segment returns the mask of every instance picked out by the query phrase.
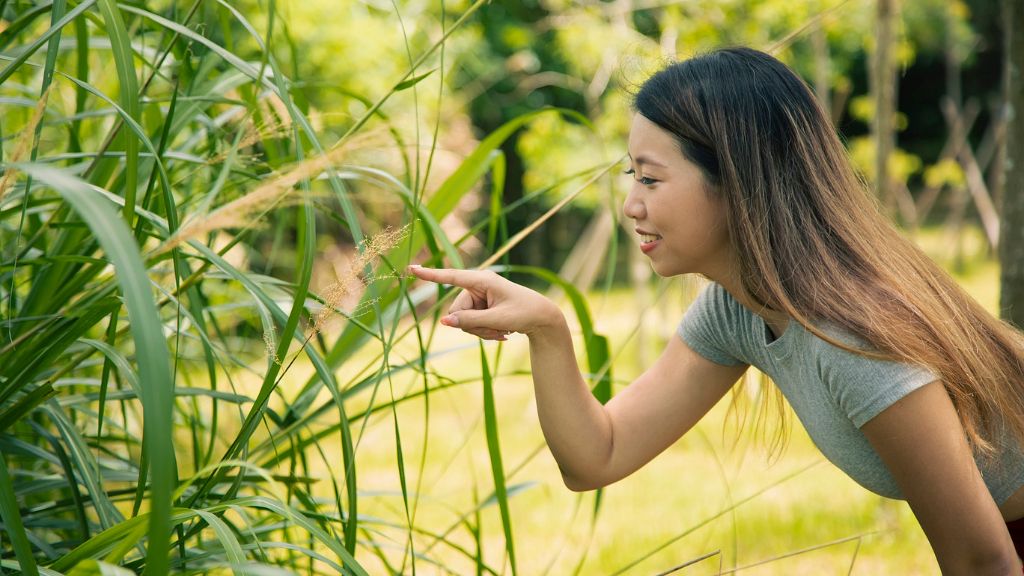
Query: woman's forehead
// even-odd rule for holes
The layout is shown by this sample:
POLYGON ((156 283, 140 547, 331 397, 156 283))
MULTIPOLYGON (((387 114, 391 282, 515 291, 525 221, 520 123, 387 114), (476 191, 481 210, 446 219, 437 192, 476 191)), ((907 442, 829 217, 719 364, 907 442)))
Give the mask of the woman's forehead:
POLYGON ((681 156, 676 138, 670 133, 639 114, 635 114, 629 136, 628 152, 631 160, 635 165, 648 164, 654 166, 667 166, 668 161, 674 161, 681 156))

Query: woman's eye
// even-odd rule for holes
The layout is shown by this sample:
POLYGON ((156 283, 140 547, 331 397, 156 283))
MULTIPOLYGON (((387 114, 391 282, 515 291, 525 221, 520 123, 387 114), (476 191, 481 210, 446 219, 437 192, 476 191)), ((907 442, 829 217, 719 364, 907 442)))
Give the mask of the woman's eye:
MULTIPOLYGON (((654 179, 649 177, 642 177, 636 180, 643 185, 648 186, 652 185, 658 181, 654 179)), ((630 168, 626 170, 625 169, 624 174, 629 175, 634 175, 636 170, 630 168)))

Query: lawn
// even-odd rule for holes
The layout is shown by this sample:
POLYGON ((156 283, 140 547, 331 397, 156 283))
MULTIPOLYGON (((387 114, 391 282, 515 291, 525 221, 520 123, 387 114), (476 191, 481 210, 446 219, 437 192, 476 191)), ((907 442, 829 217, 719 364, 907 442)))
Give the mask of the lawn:
MULTIPOLYGON (((731 412, 728 396, 689 434, 635 474, 605 489, 595 523, 593 493, 578 495, 563 487, 556 465, 543 444, 528 373, 528 344, 524 336, 515 336, 507 344, 485 346, 498 375, 495 384, 501 448, 509 485, 519 487, 510 500, 518 573, 523 574, 617 574, 657 574, 709 554, 678 573, 716 574, 733 570, 746 574, 932 574, 938 571, 927 541, 906 504, 877 496, 860 487, 823 459, 794 417, 789 441, 782 453, 772 453, 768 442, 750 432, 754 403, 731 412), (738 432, 736 416, 746 413, 748 425, 738 432)), ((427 369, 464 384, 430 394, 429 407, 418 401, 403 402, 397 412, 385 411, 371 419, 358 446, 358 467, 364 498, 362 513, 403 525, 406 521, 396 467, 394 419, 399 423, 415 525, 431 533, 448 533, 447 540, 475 551, 473 528, 478 520, 484 560, 491 566, 501 566, 506 552, 498 507, 473 508, 493 487, 484 431, 476 338, 440 327, 427 369)), ((647 314, 638 313, 636 293, 626 290, 589 295, 597 332, 608 335, 615 358, 613 372, 617 390, 641 372, 641 357, 651 358, 671 334, 694 287, 678 279, 663 282, 647 314)), ((965 244, 965 265, 957 279, 989 309, 995 308, 998 265, 987 259, 972 236, 965 244)), ((472 556, 436 544, 425 534, 413 538, 418 573, 435 573, 431 560, 445 566, 436 573, 471 573, 476 569, 472 556)), ((935 258, 944 262, 942 232, 927 231, 918 235, 921 245, 935 258)), ((407 544, 403 530, 382 530, 379 545, 391 538, 396 553, 407 544)), ((416 357, 419 348, 398 346, 391 356, 392 365, 416 357)), ((413 378, 394 382, 396 397, 415 392, 420 383, 413 378)), ((748 383, 740 394, 749 395, 756 386, 748 383)))

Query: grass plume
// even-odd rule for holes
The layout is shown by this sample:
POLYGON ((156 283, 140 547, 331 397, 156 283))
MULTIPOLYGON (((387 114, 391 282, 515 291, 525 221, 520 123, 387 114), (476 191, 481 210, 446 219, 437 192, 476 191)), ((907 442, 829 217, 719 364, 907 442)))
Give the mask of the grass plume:
POLYGON ((258 186, 250 192, 220 207, 207 215, 195 217, 183 226, 156 249, 154 255, 159 255, 170 251, 191 240, 199 238, 213 231, 228 228, 237 228, 250 226, 253 222, 253 215, 266 212, 288 200, 298 184, 314 177, 334 166, 348 151, 348 147, 340 146, 319 156, 308 159, 299 163, 286 172, 258 186))
POLYGON ((382 254, 386 254, 394 248, 408 236, 410 226, 406 225, 398 229, 387 227, 381 232, 363 241, 356 257, 348 273, 327 288, 322 295, 324 305, 314 318, 313 327, 313 334, 321 331, 327 320, 339 310, 345 298, 365 288, 366 283, 360 275, 360 271, 364 269, 382 254))
POLYGON ((0 205, 13 183, 16 171, 9 166, 24 159, 31 149, 33 144, 35 134, 43 118, 52 84, 40 97, 28 124, 24 127, 8 162, 8 166, 0 183, 0 205))

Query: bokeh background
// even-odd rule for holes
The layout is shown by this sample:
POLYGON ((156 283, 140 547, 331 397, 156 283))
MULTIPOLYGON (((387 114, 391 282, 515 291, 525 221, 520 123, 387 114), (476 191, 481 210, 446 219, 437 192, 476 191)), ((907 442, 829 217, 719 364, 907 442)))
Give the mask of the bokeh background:
POLYGON ((880 209, 994 313, 1024 324, 1024 123, 1009 111, 1022 108, 1024 3, 1019 0, 554 0, 54 1, 0 0, 0 571, 31 574, 732 574, 937 574, 931 549, 906 505, 868 493, 822 459, 792 414, 779 419, 770 386, 752 373, 696 429, 635 475, 597 492, 576 495, 564 487, 537 424, 525 337, 489 344, 437 324, 454 295, 450 289, 414 283, 402 272, 406 264, 492 268, 559 301, 573 327, 581 370, 604 401, 652 364, 703 281, 653 276, 620 209, 630 178, 622 174, 632 90, 665 63, 725 45, 746 45, 772 52, 804 77, 833 121, 880 209))

